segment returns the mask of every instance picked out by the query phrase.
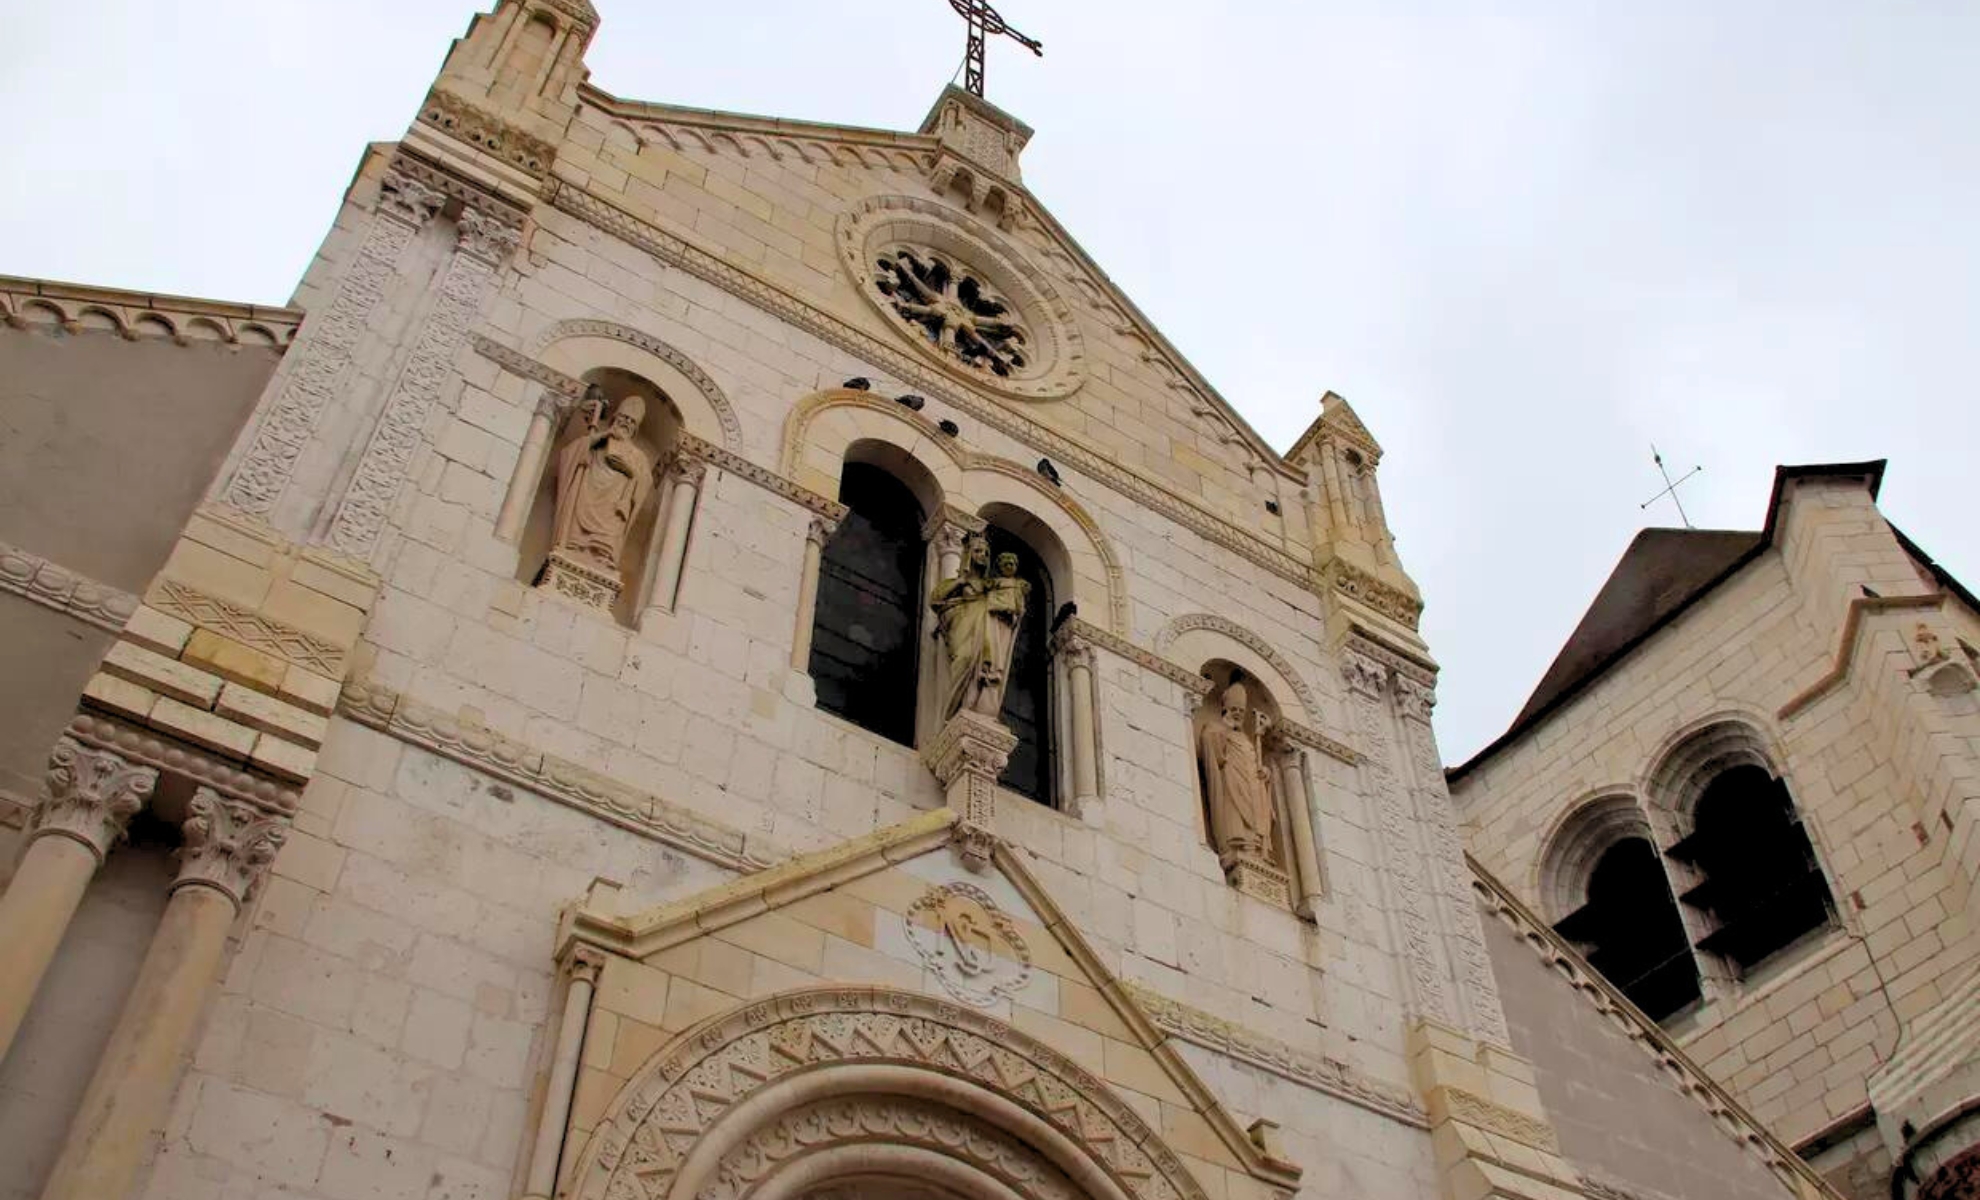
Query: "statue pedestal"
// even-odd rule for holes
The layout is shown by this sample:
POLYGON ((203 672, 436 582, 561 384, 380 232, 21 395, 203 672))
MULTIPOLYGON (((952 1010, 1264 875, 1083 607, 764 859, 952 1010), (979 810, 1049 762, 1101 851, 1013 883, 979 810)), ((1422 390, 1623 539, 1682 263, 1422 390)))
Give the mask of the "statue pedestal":
POLYGON ((1261 858, 1248 854, 1226 854, 1220 857, 1220 863, 1230 884, 1245 893, 1268 903, 1283 907, 1291 907, 1290 881, 1286 872, 1277 866, 1261 858))
POLYGON ((591 563, 567 555, 560 551, 551 551, 538 587, 559 596, 599 610, 609 611, 617 602, 622 586, 619 578, 591 563))
POLYGON ((994 846, 994 792, 996 783, 1017 744, 1017 738, 997 720, 968 710, 949 719, 925 754, 925 760, 945 789, 947 805, 958 814, 959 822, 954 843, 966 866, 973 870, 984 869, 994 846))

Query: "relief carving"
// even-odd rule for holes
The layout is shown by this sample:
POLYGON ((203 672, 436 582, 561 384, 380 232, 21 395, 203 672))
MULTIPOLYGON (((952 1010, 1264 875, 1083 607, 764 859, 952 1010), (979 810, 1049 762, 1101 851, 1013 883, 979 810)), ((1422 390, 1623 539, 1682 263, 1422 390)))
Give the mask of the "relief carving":
POLYGON ((140 811, 158 781, 157 769, 138 765, 111 751, 87 747, 66 734, 56 740, 46 773, 46 793, 32 814, 26 837, 29 841, 42 836, 65 836, 88 847, 100 861, 123 835, 132 817, 140 811))
POLYGON ((968 883, 954 883, 932 889, 910 906, 905 915, 909 940, 924 964, 950 995, 968 1004, 984 1008, 1024 987, 1031 975, 1031 952, 1011 920, 984 890, 968 883))
POLYGON ((189 814, 182 824, 181 868, 173 887, 206 886, 219 891, 240 905, 245 903, 286 840, 288 823, 284 818, 269 816, 250 804, 221 797, 209 788, 197 788, 189 804, 189 814))

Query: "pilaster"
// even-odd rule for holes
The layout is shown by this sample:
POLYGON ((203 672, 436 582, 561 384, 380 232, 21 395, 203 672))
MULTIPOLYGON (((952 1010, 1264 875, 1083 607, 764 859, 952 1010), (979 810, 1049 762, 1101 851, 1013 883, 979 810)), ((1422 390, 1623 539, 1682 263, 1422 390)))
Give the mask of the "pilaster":
POLYGON ((1413 1081, 1426 1104, 1445 1200, 1572 1200, 1585 1195, 1579 1176, 1561 1155, 1558 1137, 1542 1105, 1531 1063, 1506 1049, 1483 1044, 1461 1032, 1433 1021, 1416 1021, 1407 1032, 1407 1050, 1413 1081))

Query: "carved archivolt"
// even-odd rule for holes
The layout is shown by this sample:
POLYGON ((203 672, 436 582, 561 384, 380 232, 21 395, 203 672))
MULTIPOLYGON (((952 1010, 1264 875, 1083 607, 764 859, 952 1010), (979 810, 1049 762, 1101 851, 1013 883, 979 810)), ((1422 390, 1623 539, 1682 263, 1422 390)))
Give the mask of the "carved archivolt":
POLYGON ((1319 711, 1315 695, 1307 683, 1290 661, 1258 635, 1228 619, 1208 613, 1191 613, 1179 616, 1167 623, 1157 635, 1155 645, 1156 653, 1165 653, 1183 633, 1193 630, 1208 630, 1230 638, 1255 652, 1269 663, 1288 683, 1309 718, 1317 718, 1319 711))
MULTIPOLYGON (((902 424, 902 436, 894 441, 903 449, 914 443, 940 450, 955 470, 930 473, 952 477, 957 473, 982 472, 1004 476, 1022 485, 1033 495, 1032 515, 1045 519, 1055 512, 1073 523, 1084 537, 1067 543, 1069 552, 1082 548, 1080 542, 1097 558, 1106 578, 1108 626, 1124 636, 1128 624, 1125 576, 1118 557, 1103 531, 1086 509, 1064 491, 1046 484, 1036 472, 1001 457, 973 452, 961 447, 931 420, 896 403, 854 389, 831 389, 810 396, 797 404, 785 420, 780 472, 787 477, 796 475, 812 426, 833 409, 850 408, 879 414, 902 424)), ((953 504, 968 498, 948 495, 942 501, 953 504)), ((828 450, 842 455, 844 446, 827 446, 828 450)))
POLYGON ((648 1061, 613 1101, 575 1167, 569 1194, 580 1200, 737 1200, 754 1192, 768 1198, 787 1191, 760 1187, 781 1161, 816 1158, 836 1145, 880 1151, 940 1148, 946 1158, 969 1161, 1029 1200, 1061 1200, 1071 1187, 1095 1200, 1205 1200, 1200 1186, 1152 1128, 1100 1080, 1055 1051, 988 1015, 921 995, 872 986, 804 990, 746 1005, 683 1034, 648 1061), (798 1138, 810 1141, 809 1153, 791 1145, 798 1138))
POLYGON ((561 340, 577 337, 601 337, 623 342, 654 356, 684 375, 713 410, 721 429, 724 446, 733 453, 742 451, 742 429, 733 407, 717 383, 690 357, 660 338, 618 323, 593 319, 572 319, 555 322, 540 332, 528 343, 528 358, 540 358, 542 351, 561 340))

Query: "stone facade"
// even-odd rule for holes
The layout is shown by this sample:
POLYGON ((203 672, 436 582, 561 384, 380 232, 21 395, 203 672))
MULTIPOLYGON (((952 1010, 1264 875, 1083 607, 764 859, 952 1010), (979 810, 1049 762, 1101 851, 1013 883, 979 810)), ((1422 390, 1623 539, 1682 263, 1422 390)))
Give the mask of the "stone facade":
MULTIPOLYGON (((1382 448, 1339 396, 1286 456, 1263 444, 1022 186, 1017 160, 1030 129, 952 88, 914 134, 842 128, 621 101, 583 82, 597 15, 584 0, 504 0, 469 26, 402 141, 369 150, 295 302, 307 315, 168 553, 104 616, 74 587, 40 610, 93 629, 100 658, 48 714, 48 778, 21 822, 19 864, 0 903, 0 1098, 48 1025, 36 1011, 100 944, 96 901, 135 821, 179 856, 153 937, 115 957, 126 999, 50 1126, 67 1128, 23 1196, 474 1198, 840 1192, 1238 1200, 1667 1194, 1629 1162, 1594 1171, 1552 1127, 1561 1096, 1519 1044, 1521 995, 1503 997, 1429 723, 1437 671, 1415 629, 1422 601, 1393 551, 1376 482, 1382 448), (849 462, 888 471, 921 509, 929 581, 953 575, 964 534, 997 528, 1045 564, 1053 628, 1045 697, 1050 804, 996 784, 1015 737, 996 716, 942 712, 935 653, 920 652, 911 746, 821 710, 807 669, 822 550, 851 515, 839 488, 849 462), (617 594, 572 596, 548 571, 546 470, 596 389, 643 389, 655 485, 629 515, 617 594), (1211 690, 1244 679, 1280 842, 1229 878, 1207 830, 1194 721, 1211 690)), ((1719 1120, 1698 1086, 1673 1092, 1664 1128, 1748 1148, 1742 1194, 1831 1195, 1757 1126, 1719 1120)), ((1617 1019, 1560 982, 1555 1011, 1617 1019)))
MULTIPOLYGON (((1760 761, 1784 782, 1808 833, 1833 905, 1826 925, 1744 971, 1715 953, 1696 952, 1703 998, 1665 1022, 1674 1043, 1855 1197, 1910 1196, 1936 1164, 1971 1142, 1956 1114, 1974 1102, 1972 1007, 1980 949, 1972 929, 1974 884, 1980 873, 1973 787, 1980 704, 1970 657, 1980 625, 1972 597, 1886 521, 1875 501, 1882 463, 1782 469, 1764 530, 1717 580, 1698 579, 1642 637, 1587 668, 1555 699, 1453 774, 1453 791, 1476 862, 1553 923, 1586 897, 1589 870, 1603 847, 1636 828, 1667 849, 1688 831, 1686 778, 1737 762, 1760 761)), ((1698 880, 1665 855, 1676 894, 1698 880)), ((1694 942, 1711 929, 1697 911, 1685 912, 1694 942)), ((1577 639, 1603 622, 1599 601, 1577 639)))

